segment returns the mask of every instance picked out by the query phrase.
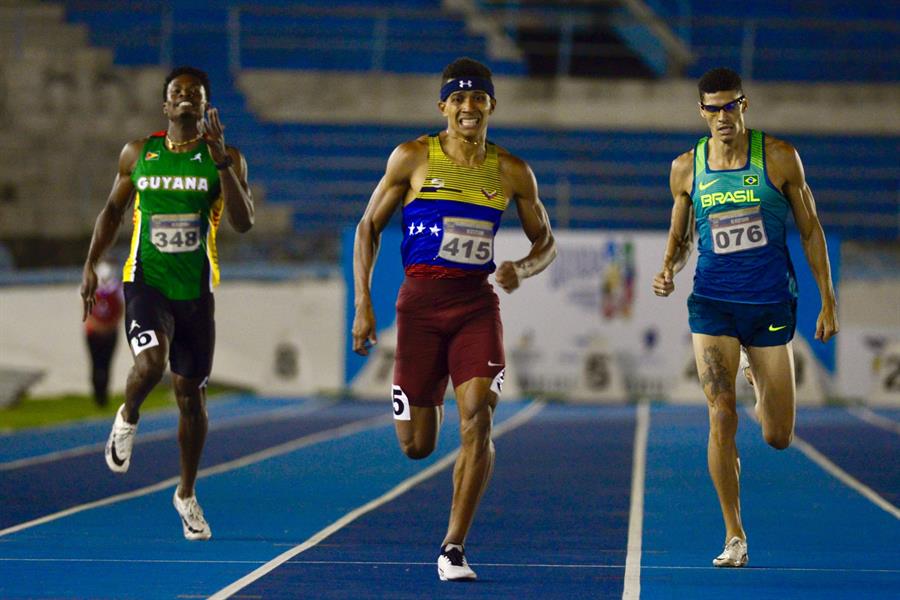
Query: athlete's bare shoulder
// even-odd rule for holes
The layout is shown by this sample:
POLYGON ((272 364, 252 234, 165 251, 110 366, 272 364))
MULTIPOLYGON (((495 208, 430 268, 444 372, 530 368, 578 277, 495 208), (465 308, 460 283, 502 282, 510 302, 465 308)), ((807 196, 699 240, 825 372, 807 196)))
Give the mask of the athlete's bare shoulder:
POLYGON ((670 173, 670 185, 673 193, 677 192, 690 192, 693 182, 694 148, 679 155, 672 161, 670 173))
POLYGON ((495 144, 497 152, 498 162, 501 172, 509 174, 513 176, 524 175, 531 171, 527 162, 513 154, 503 147, 495 144))
POLYGON ((123 152, 127 150, 133 152, 139 152, 150 138, 151 137, 147 136, 142 138, 137 139, 127 142, 123 148, 123 152))
POLYGON ((421 135, 415 139, 407 141, 397 146, 397 150, 413 155, 425 153, 426 158, 428 155, 428 135, 421 135))
POLYGON ((779 163, 785 161, 793 162, 797 155, 796 148, 788 142, 767 134, 765 137, 765 152, 770 163, 774 161, 779 163))
POLYGON ((131 173, 139 160, 141 152, 150 136, 134 140, 125 144, 120 154, 119 161, 119 169, 120 173, 131 173))
POLYGON ((422 136, 418 138, 401 143, 393 150, 388 160, 385 175, 391 185, 401 182, 410 182, 415 173, 426 170, 428 163, 428 136, 422 136))
POLYGON ((535 175, 526 161, 511 153, 503 147, 497 146, 498 167, 508 198, 537 198, 537 184, 535 175))
POLYGON ((677 156, 672 162, 671 167, 673 172, 680 172, 688 171, 692 172, 693 168, 695 150, 693 148, 677 156))
POLYGON ((769 178, 780 190, 785 182, 794 181, 799 181, 803 179, 803 169, 798 152, 794 146, 788 142, 766 134, 765 154, 766 158, 766 167, 769 178))
POLYGON ((423 162, 427 162, 428 156, 428 136, 421 136, 421 137, 401 143, 391 153, 388 163, 388 168, 414 169, 423 162))

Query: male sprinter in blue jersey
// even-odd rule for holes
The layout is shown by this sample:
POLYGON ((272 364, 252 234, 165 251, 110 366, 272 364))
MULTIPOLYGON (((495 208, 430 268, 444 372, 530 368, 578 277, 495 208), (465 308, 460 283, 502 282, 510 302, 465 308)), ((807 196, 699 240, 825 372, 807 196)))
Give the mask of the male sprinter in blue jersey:
POLYGON ((434 449, 443 417, 443 398, 449 375, 453 382, 460 418, 461 448, 453 474, 453 494, 449 523, 437 563, 441 580, 471 580, 477 577, 465 559, 464 544, 480 499, 491 475, 495 451, 491 439, 492 417, 501 389, 505 363, 498 299, 487 277, 494 271, 496 283, 509 294, 525 279, 545 269, 557 254, 548 216, 539 198, 534 174, 525 162, 486 140, 488 121, 496 106, 491 72, 484 64, 462 57, 444 68, 438 107, 447 121, 446 130, 401 144, 390 155, 385 174, 374 191, 357 229, 354 249, 355 315, 352 332, 354 352, 367 355, 367 346, 376 343, 376 324, 371 299, 370 282, 382 231, 397 208, 402 206, 403 226, 402 257, 406 276, 397 299, 398 336, 394 372, 393 399, 396 434, 403 452, 412 459, 426 458, 434 449), (527 256, 515 262, 505 261, 495 271, 494 238, 509 200, 514 200, 525 233, 533 245, 527 256))
POLYGON ((690 254, 694 218, 699 236, 699 256, 688 306, 696 365, 709 408, 708 467, 721 504, 726 530, 724 551, 712 561, 716 567, 741 567, 748 563, 747 541, 740 514, 739 489, 740 464, 735 443, 737 424, 735 381, 743 346, 747 350, 756 397, 756 412, 766 443, 777 449, 786 449, 792 441, 795 419, 795 378, 791 343, 796 323, 796 282, 785 239, 788 213, 792 213, 822 300, 815 337, 825 343, 839 331, 826 242, 799 155, 790 144, 744 126, 744 114, 749 106, 738 73, 721 67, 707 72, 699 81, 700 113, 711 133, 673 161, 669 183, 674 200, 668 242, 661 271, 653 278, 654 293, 667 297, 674 289, 673 277, 690 254))

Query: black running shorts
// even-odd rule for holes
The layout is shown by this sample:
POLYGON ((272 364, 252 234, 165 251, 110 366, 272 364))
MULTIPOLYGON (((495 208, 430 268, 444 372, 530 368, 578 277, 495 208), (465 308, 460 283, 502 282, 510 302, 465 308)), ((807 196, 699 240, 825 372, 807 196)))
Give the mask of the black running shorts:
POLYGON ((132 353, 136 357, 143 351, 160 343, 157 336, 164 335, 169 343, 169 357, 171 372, 189 378, 207 378, 211 371, 215 341, 214 296, 210 292, 192 300, 170 300, 156 289, 143 283, 124 283, 125 306, 125 331, 132 353))

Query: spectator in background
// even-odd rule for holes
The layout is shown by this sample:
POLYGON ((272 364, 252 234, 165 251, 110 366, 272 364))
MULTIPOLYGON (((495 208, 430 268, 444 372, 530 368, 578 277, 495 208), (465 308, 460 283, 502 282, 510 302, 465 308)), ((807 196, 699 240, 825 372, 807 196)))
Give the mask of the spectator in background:
POLYGON ((750 104, 743 91, 740 76, 732 70, 717 67, 699 79, 699 115, 708 125, 709 135, 673 161, 670 176, 673 205, 668 241, 661 270, 651 284, 656 295, 666 297, 674 291, 674 275, 683 267, 692 247, 695 221, 699 239, 699 255, 688 310, 697 370, 708 405, 710 429, 707 448, 708 468, 719 498, 725 526, 725 549, 712 561, 715 567, 742 567, 748 563, 748 544, 741 517, 739 493, 740 463, 735 442, 738 421, 735 382, 743 352, 749 355, 749 368, 745 373, 757 394, 755 412, 767 444, 777 449, 787 448, 792 440, 796 418, 794 361, 791 346, 796 324, 797 283, 786 243, 787 216, 792 213, 822 300, 815 337, 825 343, 839 331, 836 304, 825 238, 799 155, 791 144, 745 126, 744 116, 750 104))
POLYGON ((399 207, 403 215, 402 259, 406 276, 397 299, 398 338, 395 358, 393 396, 396 435, 406 456, 418 460, 433 452, 443 417, 443 400, 449 376, 454 387, 460 419, 461 448, 453 473, 453 494, 448 528, 436 563, 440 580, 467 580, 477 578, 465 559, 464 544, 479 502, 491 476, 495 453, 491 436, 493 413, 501 392, 505 363, 498 298, 487 278, 493 272, 497 285, 510 294, 526 279, 543 271, 556 256, 555 243, 532 169, 523 161, 486 139, 488 121, 496 106, 491 72, 483 63, 460 57, 443 71, 438 107, 446 121, 446 130, 400 144, 393 152, 357 228, 354 251, 355 315, 352 332, 354 351, 365 356, 376 341, 376 324, 371 299, 371 280, 381 233, 399 207), (532 244, 528 255, 516 261, 503 261, 495 270, 494 237, 509 201, 515 202, 524 232, 532 244))
POLYGON ((124 308, 124 299, 121 280, 112 264, 105 261, 97 266, 97 277, 98 281, 93 308, 84 323, 87 344, 91 359, 91 379, 95 403, 101 407, 106 406, 108 399, 108 388, 111 363, 117 343, 119 330, 124 308))

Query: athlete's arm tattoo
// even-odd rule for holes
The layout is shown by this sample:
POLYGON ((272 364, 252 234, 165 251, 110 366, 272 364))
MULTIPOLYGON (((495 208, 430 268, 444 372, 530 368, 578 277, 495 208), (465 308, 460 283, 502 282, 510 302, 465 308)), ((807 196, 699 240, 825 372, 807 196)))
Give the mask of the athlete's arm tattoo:
POLYGON ((703 388, 710 384, 712 395, 728 392, 731 387, 729 380, 728 371, 724 364, 724 358, 720 349, 716 347, 710 347, 703 350, 703 361, 706 367, 700 375, 700 381, 703 388))

